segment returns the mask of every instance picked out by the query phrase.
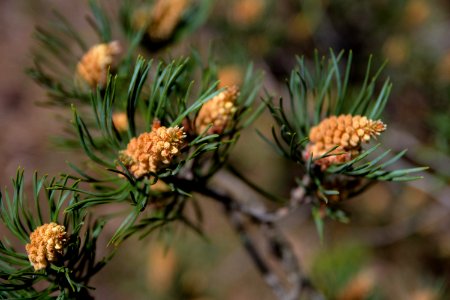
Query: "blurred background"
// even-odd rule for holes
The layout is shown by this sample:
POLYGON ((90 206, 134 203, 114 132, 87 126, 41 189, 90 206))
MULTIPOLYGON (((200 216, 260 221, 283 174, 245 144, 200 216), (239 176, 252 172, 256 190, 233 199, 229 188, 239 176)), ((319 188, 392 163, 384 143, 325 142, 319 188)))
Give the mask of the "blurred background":
MULTIPOLYGON (((221 67, 221 79, 239 83, 247 62, 251 61, 265 73, 265 87, 274 95, 287 97, 285 81, 295 64, 295 55, 313 56, 314 48, 325 54, 329 48, 353 50, 354 56, 352 83, 357 86, 362 80, 369 55, 373 54, 377 66, 388 60, 382 78, 390 77, 395 86, 383 118, 389 128, 382 138, 385 147, 395 150, 410 149, 400 165, 407 167, 425 165, 431 167, 422 180, 405 184, 380 183, 361 196, 341 204, 351 217, 349 225, 327 220, 324 244, 320 243, 309 213, 300 209, 278 224, 293 246, 306 273, 310 275, 313 283, 331 299, 410 299, 417 300, 450 299, 450 100, 450 2, 446 0, 305 0, 301 1, 251 0, 216 0, 206 24, 190 36, 168 50, 186 54, 190 46, 197 47, 203 55, 210 46, 221 67)), ((98 288, 93 294, 98 299, 274 299, 222 214, 221 207, 207 201, 200 201, 204 211, 206 240, 181 226, 168 235, 155 236, 142 241, 128 240, 114 259, 91 283, 98 288)), ((52 175, 69 170, 64 161, 77 161, 81 153, 55 148, 51 138, 61 132, 61 118, 67 111, 50 110, 35 104, 45 100, 45 92, 23 73, 31 63, 30 49, 35 46, 32 36, 34 25, 46 25, 53 9, 57 9, 89 37, 92 33, 84 17, 88 12, 86 1, 26 0, 0 0, 0 7, 0 122, 0 183, 2 187, 8 185, 18 166, 24 167, 30 177, 33 170, 52 175)), ((252 180, 275 193, 289 196, 295 170, 258 137, 253 127, 242 135, 230 162, 252 180)), ((269 136, 272 121, 269 115, 263 115, 254 126, 269 136)), ((113 12, 120 1, 104 1, 106 7, 113 12)))

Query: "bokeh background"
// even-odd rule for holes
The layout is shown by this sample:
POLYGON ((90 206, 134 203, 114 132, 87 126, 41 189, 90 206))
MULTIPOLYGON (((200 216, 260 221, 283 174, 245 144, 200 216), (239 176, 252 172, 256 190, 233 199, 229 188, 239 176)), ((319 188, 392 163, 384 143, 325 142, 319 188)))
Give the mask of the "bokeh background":
MULTIPOLYGON (((314 48, 325 54, 330 47, 338 51, 352 49, 354 54, 353 84, 361 83, 370 53, 378 65, 388 59, 382 78, 390 77, 395 85, 383 119, 389 128, 382 138, 385 147, 398 151, 408 147, 407 156, 400 163, 403 167, 430 165, 423 180, 404 184, 388 183, 378 184, 361 196, 342 204, 352 219, 349 225, 327 220, 324 244, 320 242, 308 212, 300 209, 278 224, 293 246, 306 273, 310 275, 315 285, 333 299, 411 299, 416 300, 449 299, 450 261, 450 2, 446 0, 299 0, 217 0, 206 23, 191 36, 169 50, 185 54, 190 46, 205 49, 212 45, 213 52, 223 68, 222 75, 232 81, 239 80, 245 63, 251 61, 265 72, 265 87, 274 95, 287 96, 284 81, 295 64, 295 55, 313 56, 314 48)), ((112 262, 91 283, 98 288, 93 294, 98 299, 274 299, 232 231, 219 206, 199 199, 204 212, 206 239, 180 227, 169 234, 152 237, 142 241, 132 240, 126 242, 112 262)), ((69 170, 64 161, 77 161, 81 153, 56 148, 51 138, 62 132, 61 118, 67 117, 64 110, 49 109, 36 104, 45 100, 45 92, 23 73, 31 63, 30 49, 36 45, 32 35, 35 25, 45 26, 54 9, 61 11, 86 37, 92 35, 84 16, 88 13, 86 1, 29 0, 0 0, 0 167, 0 183, 3 188, 19 166, 24 167, 30 176, 32 171, 53 175, 69 170)), ((230 161, 250 179, 274 192, 289 196, 295 170, 258 137, 253 127, 243 134, 230 161)), ((268 115, 263 115, 254 126, 268 135, 272 122, 268 115)), ((105 6, 113 12, 120 1, 104 1, 105 6)))

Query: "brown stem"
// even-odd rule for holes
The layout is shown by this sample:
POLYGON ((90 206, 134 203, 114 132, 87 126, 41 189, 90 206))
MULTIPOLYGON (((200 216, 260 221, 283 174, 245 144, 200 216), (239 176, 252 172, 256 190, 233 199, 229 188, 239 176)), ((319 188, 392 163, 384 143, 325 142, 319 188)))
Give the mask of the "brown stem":
POLYGON ((325 298, 319 292, 315 290, 308 279, 302 273, 296 256, 291 246, 280 231, 276 228, 275 221, 276 221, 303 202, 307 195, 304 191, 292 197, 287 207, 271 212, 262 207, 245 204, 237 200, 228 193, 220 192, 211 188, 204 182, 196 182, 189 179, 177 178, 173 178, 173 184, 185 191, 197 193, 212 199, 222 204, 225 208, 225 212, 233 227, 239 236, 248 254, 263 277, 266 282, 278 299, 287 300, 292 300, 299 299, 302 293, 308 293, 307 299, 321 300, 325 298), (264 246, 259 245, 258 241, 264 241, 264 246), (261 250, 268 249, 268 251, 261 250))
POLYGON ((309 281, 302 273, 297 259, 291 246, 274 224, 273 219, 270 214, 259 210, 252 211, 249 206, 243 206, 230 196, 220 193, 208 187, 198 186, 194 191, 213 199, 223 204, 225 209, 226 214, 235 230, 239 235, 247 252, 266 282, 278 299, 289 300, 299 299, 302 292, 308 292, 311 299, 324 299, 320 293, 316 291, 309 281), (265 253, 260 249, 265 248, 257 245, 256 238, 250 232, 251 226, 256 227, 258 233, 270 250, 265 253), (277 275, 275 269, 269 261, 273 261, 282 271, 284 276, 277 275))

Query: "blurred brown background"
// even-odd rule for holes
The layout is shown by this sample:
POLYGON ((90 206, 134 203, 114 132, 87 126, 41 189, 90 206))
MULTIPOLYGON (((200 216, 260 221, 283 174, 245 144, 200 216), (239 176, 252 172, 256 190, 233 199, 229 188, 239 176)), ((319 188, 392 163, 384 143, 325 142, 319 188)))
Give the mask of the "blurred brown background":
POLYGON ((0 181, 3 187, 8 183, 10 177, 14 175, 19 165, 30 172, 37 170, 42 174, 54 174, 66 166, 64 161, 70 158, 65 154, 51 148, 50 137, 58 132, 59 125, 55 118, 55 112, 39 107, 35 103, 45 101, 45 91, 28 78, 24 70, 32 64, 30 50, 33 45, 32 35, 34 27, 38 24, 45 24, 45 20, 49 18, 52 9, 60 9, 67 14, 69 19, 82 24, 85 8, 81 2, 69 1, 62 3, 58 1, 23 1, 5 0, 0 2, 0 32, 2 39, 0 46, 0 63, 3 69, 0 76, 0 125, 3 129, 0 139, 0 150, 1 154, 0 163, 2 167, 0 174, 0 181))

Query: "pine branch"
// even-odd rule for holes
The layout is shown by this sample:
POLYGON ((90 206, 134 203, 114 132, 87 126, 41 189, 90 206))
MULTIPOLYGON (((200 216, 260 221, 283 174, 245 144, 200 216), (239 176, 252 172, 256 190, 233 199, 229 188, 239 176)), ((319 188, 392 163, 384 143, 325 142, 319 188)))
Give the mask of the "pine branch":
POLYGON ((259 271, 268 285, 279 299, 299 299, 303 290, 308 290, 309 295, 314 294, 314 299, 323 299, 319 292, 316 291, 299 268, 297 259, 289 244, 284 238, 282 234, 276 227, 270 214, 260 211, 254 211, 240 204, 234 199, 227 195, 221 194, 213 190, 202 185, 195 186, 195 183, 191 183, 184 182, 183 184, 189 184, 197 192, 221 203, 224 207, 227 215, 236 232, 240 235, 243 245, 259 271), (256 244, 250 232, 249 226, 255 226, 268 245, 270 250, 268 254, 263 254, 260 249, 265 247, 256 244), (284 278, 280 278, 268 262, 267 255, 270 255, 271 259, 277 262, 283 270, 284 274, 284 278), (288 281, 288 287, 283 285, 284 280, 288 281))
POLYGON ((79 211, 63 214, 64 207, 79 202, 79 195, 71 191, 77 188, 79 181, 71 181, 66 175, 59 178, 47 179, 47 175, 40 179, 35 172, 33 179, 33 195, 31 200, 34 205, 29 205, 24 190, 24 171, 19 169, 13 182, 13 198, 8 192, 0 193, 0 219, 6 228, 25 248, 25 244, 33 246, 32 231, 36 236, 36 229, 53 224, 63 225, 67 235, 60 253, 52 260, 43 253, 36 254, 33 251, 49 251, 49 241, 43 249, 38 248, 26 254, 21 250, 12 247, 6 239, 0 242, 0 280, 1 284, 0 291, 1 295, 6 297, 37 298, 48 298, 56 293, 60 299, 67 299, 89 297, 88 284, 91 278, 102 269, 107 262, 112 258, 114 251, 99 261, 96 254, 97 241, 105 224, 105 220, 99 219, 91 223, 85 211, 79 211), (67 186, 67 189, 58 191, 51 189, 52 185, 67 186), (41 265, 36 265, 33 259, 37 255, 41 265), (42 288, 41 280, 47 282, 46 288, 42 288))

